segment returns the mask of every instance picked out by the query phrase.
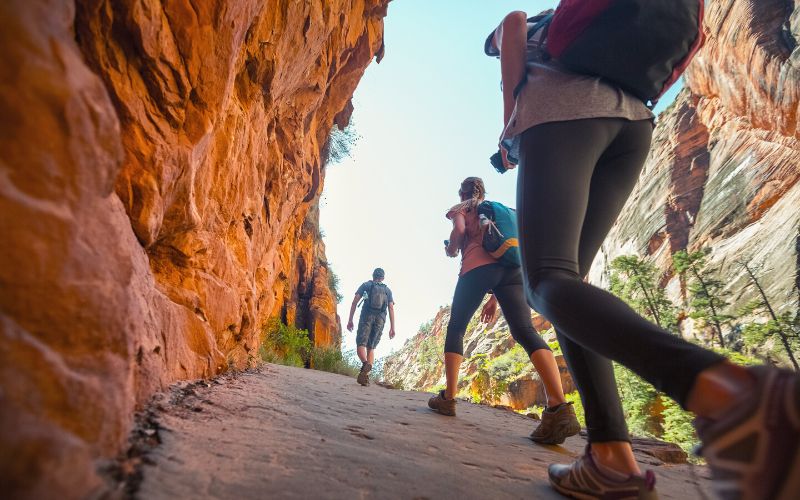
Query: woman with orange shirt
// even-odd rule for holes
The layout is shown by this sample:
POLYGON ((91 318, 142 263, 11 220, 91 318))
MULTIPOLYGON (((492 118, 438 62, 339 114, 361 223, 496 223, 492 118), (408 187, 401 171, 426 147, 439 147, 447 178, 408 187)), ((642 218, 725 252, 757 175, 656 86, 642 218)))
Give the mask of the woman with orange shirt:
POLYGON ((460 251, 462 258, 461 269, 453 300, 450 320, 448 324, 445 343, 445 355, 446 389, 429 399, 429 407, 444 415, 454 416, 459 369, 463 358, 463 339, 468 323, 488 292, 493 294, 482 310, 481 319, 488 322, 495 316, 498 301, 508 323, 512 336, 527 352, 545 387, 548 407, 543 413, 542 422, 531 436, 534 441, 549 444, 561 444, 567 437, 579 433, 580 427, 571 404, 565 401, 558 367, 552 352, 533 327, 530 309, 525 298, 520 268, 503 266, 482 247, 482 234, 476 207, 484 200, 485 188, 482 179, 470 176, 462 182, 459 192, 461 202, 450 209, 446 215, 454 224, 446 250, 447 256, 456 257, 460 251))

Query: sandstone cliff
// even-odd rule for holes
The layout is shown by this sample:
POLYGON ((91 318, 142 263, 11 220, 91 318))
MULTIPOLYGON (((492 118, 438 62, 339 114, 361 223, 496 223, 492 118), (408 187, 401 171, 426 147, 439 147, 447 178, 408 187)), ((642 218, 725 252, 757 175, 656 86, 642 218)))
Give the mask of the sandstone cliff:
POLYGON ((707 2, 708 42, 686 73, 686 87, 671 107, 660 116, 651 153, 636 189, 602 249, 590 274, 593 282, 607 285, 608 264, 620 254, 647 255, 664 271, 663 282, 677 302, 685 290, 671 271, 671 255, 680 249, 710 248, 710 263, 726 283, 735 309, 756 298, 757 290, 749 284, 741 261, 755 266, 771 301, 780 310, 797 310, 800 263, 800 91, 800 4, 783 0, 716 0, 707 2))
POLYGON ((352 109, 349 100, 367 64, 383 51, 382 32, 387 0, 241 1, 80 0, 75 2, 13 0, 0 3, 0 159, 0 229, 4 238, 0 264, 0 479, 5 494, 75 498, 103 488, 95 470, 97 458, 114 456, 125 442, 134 408, 156 390, 177 379, 213 376, 229 366, 243 367, 257 355, 260 327, 274 315, 312 330, 316 345, 336 344, 340 333, 322 245, 318 235, 316 205, 323 179, 321 154, 334 122, 344 127, 352 109))

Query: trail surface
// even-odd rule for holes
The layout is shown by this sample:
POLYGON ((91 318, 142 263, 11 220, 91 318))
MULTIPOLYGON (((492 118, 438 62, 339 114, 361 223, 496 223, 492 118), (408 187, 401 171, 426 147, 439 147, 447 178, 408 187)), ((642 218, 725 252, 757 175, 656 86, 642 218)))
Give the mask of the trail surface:
MULTIPOLYGON (((428 394, 387 389, 377 386, 361 387, 351 378, 329 373, 266 364, 259 369, 207 384, 190 384, 177 387, 157 405, 160 445, 149 451, 137 495, 140 499, 211 498, 227 499, 300 498, 346 499, 533 498, 540 499, 561 498, 547 486, 547 464, 557 461, 568 462, 582 450, 586 442, 579 436, 568 439, 564 446, 535 446, 527 436, 538 422, 510 411, 459 402, 457 418, 437 415, 426 408, 428 394)), ((636 454, 644 466, 656 470, 661 498, 691 499, 700 497, 696 480, 708 491, 705 468, 697 467, 693 473, 687 465, 651 465, 659 461, 641 453, 636 454)))

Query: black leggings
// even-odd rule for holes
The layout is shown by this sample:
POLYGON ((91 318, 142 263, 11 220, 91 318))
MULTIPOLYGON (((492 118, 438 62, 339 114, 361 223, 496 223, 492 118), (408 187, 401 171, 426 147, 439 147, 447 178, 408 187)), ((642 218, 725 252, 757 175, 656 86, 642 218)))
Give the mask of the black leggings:
POLYGON ((647 321, 615 296, 582 280, 636 183, 650 146, 652 126, 649 120, 632 122, 613 118, 598 118, 542 124, 528 129, 522 136, 517 198, 521 245, 528 296, 531 305, 555 325, 558 339, 584 404, 589 440, 597 442, 630 440, 616 385, 611 360, 619 362, 683 405, 698 373, 723 360, 722 356, 689 343, 647 321))
POLYGON ((518 267, 513 268, 505 267, 499 264, 488 264, 473 269, 458 278, 453 300, 450 320, 448 324, 445 343, 445 352, 455 353, 463 355, 463 339, 469 322, 487 293, 492 290, 500 305, 514 340, 520 344, 529 355, 536 350, 549 348, 537 333, 532 324, 530 308, 526 302, 521 271, 518 267))

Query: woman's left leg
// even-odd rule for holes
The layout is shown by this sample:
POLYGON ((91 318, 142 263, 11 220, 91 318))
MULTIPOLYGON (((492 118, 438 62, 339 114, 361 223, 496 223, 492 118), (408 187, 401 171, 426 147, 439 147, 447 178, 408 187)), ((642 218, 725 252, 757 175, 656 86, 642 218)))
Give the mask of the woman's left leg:
POLYGON ((501 266, 494 264, 474 268, 458 278, 451 308, 451 315, 447 327, 445 342, 445 368, 447 384, 445 394, 448 399, 452 399, 457 392, 458 372, 463 356, 463 340, 468 324, 487 292, 499 279, 501 266))

